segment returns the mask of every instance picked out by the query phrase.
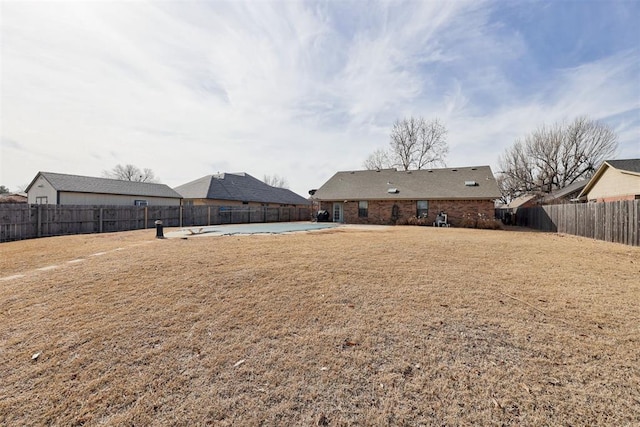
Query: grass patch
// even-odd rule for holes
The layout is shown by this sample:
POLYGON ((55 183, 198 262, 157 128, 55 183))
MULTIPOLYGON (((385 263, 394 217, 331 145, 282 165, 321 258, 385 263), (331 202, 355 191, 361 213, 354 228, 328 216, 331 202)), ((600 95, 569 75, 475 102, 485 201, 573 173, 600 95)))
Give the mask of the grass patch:
POLYGON ((153 230, 105 235, 70 236, 1 244, 0 278, 19 273, 25 277, 0 281, 0 424, 106 425, 488 425, 631 425, 640 423, 640 328, 640 248, 547 233, 399 226, 378 231, 342 228, 312 233, 155 240, 153 230), (56 269, 38 270, 56 264, 56 269))

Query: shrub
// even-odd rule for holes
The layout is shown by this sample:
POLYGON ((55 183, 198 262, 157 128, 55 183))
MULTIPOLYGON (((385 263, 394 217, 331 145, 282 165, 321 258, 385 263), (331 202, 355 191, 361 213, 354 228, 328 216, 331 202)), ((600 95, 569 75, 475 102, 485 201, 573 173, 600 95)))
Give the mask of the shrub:
POLYGON ((502 224, 498 221, 494 219, 488 217, 481 213, 476 214, 466 214, 463 218, 460 223, 460 227, 468 228, 487 229, 502 229, 502 224))
POLYGON ((428 222, 427 218, 418 218, 414 216, 412 217, 399 219, 396 223, 396 225, 406 225, 425 226, 430 225, 433 223, 429 221, 428 222))

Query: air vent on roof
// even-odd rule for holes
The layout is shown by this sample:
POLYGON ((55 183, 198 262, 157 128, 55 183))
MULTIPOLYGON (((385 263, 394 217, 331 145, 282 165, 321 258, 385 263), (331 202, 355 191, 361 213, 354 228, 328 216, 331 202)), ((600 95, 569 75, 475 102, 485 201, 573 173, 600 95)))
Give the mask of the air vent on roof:
POLYGON ((459 170, 455 169, 450 170, 453 172, 457 172, 459 170))
POLYGON ((476 170, 478 169, 476 168, 471 168, 471 170, 475 171, 476 170))
POLYGON ((391 194, 395 194, 399 193, 399 190, 396 188, 390 188, 386 191, 391 194))
POLYGON ((476 181, 465 181, 465 186, 476 186, 478 185, 476 181))
POLYGON ((429 173, 432 173, 434 171, 432 170, 428 170, 429 173))

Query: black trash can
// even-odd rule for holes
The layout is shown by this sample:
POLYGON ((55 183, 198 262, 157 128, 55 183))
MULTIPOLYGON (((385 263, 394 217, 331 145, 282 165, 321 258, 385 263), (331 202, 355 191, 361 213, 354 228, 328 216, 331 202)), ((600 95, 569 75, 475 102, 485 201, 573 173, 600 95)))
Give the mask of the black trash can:
POLYGON ((156 238, 160 238, 160 239, 164 238, 163 231, 163 223, 161 220, 157 220, 155 221, 156 229, 156 238))

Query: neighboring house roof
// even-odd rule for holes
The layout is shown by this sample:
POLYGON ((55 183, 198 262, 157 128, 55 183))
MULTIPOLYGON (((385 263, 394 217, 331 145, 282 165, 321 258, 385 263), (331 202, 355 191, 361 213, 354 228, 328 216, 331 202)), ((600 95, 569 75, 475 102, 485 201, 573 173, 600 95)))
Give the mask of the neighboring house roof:
POLYGON ((618 160, 608 160, 604 162, 613 168, 623 171, 638 174, 640 174, 640 159, 622 159, 618 160))
POLYGON ((180 194, 173 190, 168 186, 164 184, 131 181, 63 174, 47 172, 39 172, 27 188, 27 193, 40 176, 47 180, 55 190, 65 192, 104 194, 156 197, 169 198, 181 198, 180 194))
POLYGON ((536 195, 526 194, 528 195, 523 195, 516 198, 511 201, 506 207, 510 209, 516 209, 525 205, 530 202, 534 201, 539 197, 536 195))
POLYGON ((605 160, 580 193, 578 197, 585 197, 605 172, 610 167, 618 170, 624 173, 640 176, 640 159, 622 159, 618 160, 605 160))
POLYGON ((27 197, 26 193, 8 193, 6 194, 0 194, 0 203, 27 203, 28 198, 27 197))
POLYGON ((223 173, 221 174, 208 175, 177 187, 174 189, 186 199, 209 199, 249 202, 306 205, 310 203, 307 199, 287 189, 283 188, 273 187, 261 181, 246 173, 223 173))
POLYGON ((557 200, 562 199, 571 194, 579 192, 588 184, 588 180, 581 180, 568 185, 562 188, 545 195, 543 198, 543 203, 548 203, 557 200))
POLYGON ((312 198, 320 200, 437 200, 464 199, 499 199, 501 195, 490 166, 467 167, 398 171, 394 169, 351 171, 338 172, 316 191, 312 198))

